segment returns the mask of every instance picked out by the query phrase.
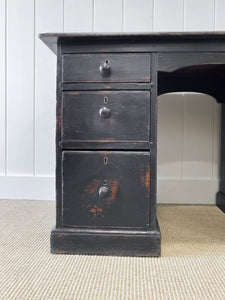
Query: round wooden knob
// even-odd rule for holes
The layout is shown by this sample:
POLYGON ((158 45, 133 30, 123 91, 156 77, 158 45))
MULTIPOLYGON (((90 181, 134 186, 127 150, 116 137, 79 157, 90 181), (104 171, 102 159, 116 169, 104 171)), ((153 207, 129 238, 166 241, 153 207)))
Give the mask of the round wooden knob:
POLYGON ((109 187, 105 186, 103 186, 99 188, 99 197, 102 198, 108 197, 110 193, 110 191, 109 187))
POLYGON ((105 77, 109 76, 111 72, 111 68, 108 60, 107 60, 102 64, 100 65, 99 70, 101 75, 105 77))
POLYGON ((101 109, 100 107, 99 114, 102 118, 106 118, 105 119, 110 117, 111 113, 111 110, 107 107, 102 107, 101 109))

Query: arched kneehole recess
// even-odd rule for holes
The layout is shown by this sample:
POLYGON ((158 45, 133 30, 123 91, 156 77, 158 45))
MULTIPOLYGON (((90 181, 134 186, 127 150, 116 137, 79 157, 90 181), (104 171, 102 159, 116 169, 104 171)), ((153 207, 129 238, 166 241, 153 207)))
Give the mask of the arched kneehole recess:
POLYGON ((221 144, 221 110, 224 110, 225 94, 224 81, 225 83, 225 62, 219 63, 207 63, 207 58, 203 56, 203 63, 199 65, 191 65, 187 60, 187 66, 179 68, 179 58, 173 61, 171 56, 171 61, 167 64, 160 66, 158 74, 158 161, 158 203, 203 204, 215 204, 215 196, 224 179, 224 172, 222 163, 223 157, 220 156, 221 144))

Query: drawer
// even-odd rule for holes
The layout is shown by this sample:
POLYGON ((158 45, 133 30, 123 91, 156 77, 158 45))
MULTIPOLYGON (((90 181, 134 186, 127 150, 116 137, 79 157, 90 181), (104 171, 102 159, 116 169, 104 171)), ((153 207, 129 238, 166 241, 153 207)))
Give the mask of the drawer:
POLYGON ((68 55, 63 55, 63 82, 131 82, 150 82, 150 54, 72 54, 68 55))
POLYGON ((63 177, 62 191, 63 199, 62 203, 63 207, 63 226, 124 227, 148 227, 149 223, 150 182, 150 152, 91 151, 63 151, 62 175, 63 177))
POLYGON ((62 104, 63 105, 62 130, 62 141, 78 142, 81 141, 94 142, 99 141, 116 142, 148 142, 150 133, 150 92, 146 91, 129 91, 131 92, 117 91, 112 92, 106 91, 102 92, 64 92, 62 104))

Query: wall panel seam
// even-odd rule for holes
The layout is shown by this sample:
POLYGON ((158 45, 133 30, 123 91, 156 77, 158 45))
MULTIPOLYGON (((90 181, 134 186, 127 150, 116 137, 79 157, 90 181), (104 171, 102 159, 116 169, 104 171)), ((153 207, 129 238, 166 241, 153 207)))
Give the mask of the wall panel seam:
POLYGON ((7 8, 8 8, 7 4, 7 0, 5 0, 5 176, 7 176, 7 80, 7 45, 7 28, 8 28, 7 24, 8 20, 7 15, 7 8))
POLYGON ((156 16, 155 9, 155 0, 153 0, 152 3, 152 32, 155 32, 155 14, 156 16))
POLYGON ((33 83, 33 176, 35 176, 36 172, 36 162, 35 164, 36 156, 36 151, 35 147, 36 141, 36 81, 35 83, 36 77, 36 48, 35 50, 36 44, 36 7, 37 3, 36 0, 34 0, 34 30, 33 28, 34 35, 33 39, 34 41, 34 57, 33 62, 34 66, 33 83))
POLYGON ((218 0, 214 0, 214 32, 216 29, 216 1, 218 0))
POLYGON ((124 1, 126 0, 122 0, 122 32, 124 32, 125 25, 124 14, 125 14, 124 9, 124 1))
POLYGON ((95 0, 92 0, 92 32, 95 32, 95 0))
POLYGON ((63 0, 63 12, 62 10, 63 18, 63 31, 64 33, 65 23, 65 0, 63 0))

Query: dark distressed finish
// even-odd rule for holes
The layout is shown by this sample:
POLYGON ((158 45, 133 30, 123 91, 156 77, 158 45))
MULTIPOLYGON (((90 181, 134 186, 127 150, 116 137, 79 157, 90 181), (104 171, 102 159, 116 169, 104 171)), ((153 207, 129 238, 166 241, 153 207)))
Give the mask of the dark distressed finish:
POLYGON ((119 141, 130 142, 130 146, 132 149, 132 143, 139 142, 148 142, 150 135, 150 93, 146 91, 147 92, 128 91, 130 92, 121 91, 113 92, 103 91, 97 92, 63 92, 63 108, 62 137, 62 141, 78 142, 76 141, 90 141, 119 141))
POLYGON ((66 228, 53 228, 51 236, 51 252, 58 254, 76 254, 99 255, 124 256, 160 256, 160 245, 161 237, 158 224, 155 229, 143 230, 135 230, 105 229, 83 229, 74 228, 76 229, 66 228))
POLYGON ((96 140, 87 141, 87 140, 83 141, 79 140, 79 141, 70 140, 72 141, 66 140, 68 141, 60 142, 59 144, 62 149, 74 149, 78 150, 87 149, 91 150, 98 149, 117 150, 121 149, 126 150, 150 150, 154 146, 152 142, 128 141, 122 141, 104 140, 100 140, 96 141, 96 140))
MULTIPOLYGON (((193 33, 125 34, 43 34, 39 37, 58 55, 57 66, 56 180, 56 225, 51 234, 51 253, 156 256, 160 256, 160 232, 156 216, 157 127, 157 95, 169 92, 190 91, 206 93, 214 97, 218 102, 225 103, 225 33, 193 33)), ((217 195, 217 206, 224 210, 225 204, 225 104, 222 104, 221 157, 221 174, 220 189, 217 195)))
MULTIPOLYGON (((115 82, 110 82, 104 83, 95 83, 94 88, 94 90, 150 90, 150 88, 155 84, 151 83, 129 83, 119 82, 113 83, 115 82)), ((80 82, 76 83, 62 83, 61 88, 62 86, 62 90, 67 91, 73 91, 71 90, 78 91, 83 91, 90 90, 90 83, 83 83, 85 82, 79 83, 80 82)))
POLYGON ((224 53, 213 53, 205 52, 200 55, 195 52, 187 53, 160 53, 158 61, 158 93, 159 95, 164 93, 188 91, 205 93, 211 95, 219 102, 225 102, 224 92, 225 70, 225 57, 224 53))
POLYGON ((221 192, 218 192, 216 198, 216 203, 219 208, 225 213, 225 194, 221 192))
POLYGON ((63 180, 63 207, 62 211, 63 217, 63 226, 79 226, 112 227, 116 228, 126 227, 128 228, 137 227, 149 228, 150 178, 150 152, 99 151, 65 151, 63 154, 62 172, 63 180))
POLYGON ((64 53, 87 53, 96 52, 96 48, 103 53, 106 52, 121 52, 121 47, 123 48, 123 52, 171 52, 169 51, 175 52, 179 51, 184 52, 188 51, 192 52, 193 50, 197 52, 211 51, 216 52, 220 51, 224 53, 224 48, 225 32, 218 31, 218 32, 185 32, 151 33, 153 32, 145 33, 74 33, 44 33, 39 35, 42 41, 57 55, 58 44, 64 43, 64 53))
POLYGON ((109 53, 107 54, 85 54, 67 55, 63 55, 63 82, 69 83, 74 82, 150 82, 150 54, 115 54, 109 53))

